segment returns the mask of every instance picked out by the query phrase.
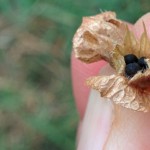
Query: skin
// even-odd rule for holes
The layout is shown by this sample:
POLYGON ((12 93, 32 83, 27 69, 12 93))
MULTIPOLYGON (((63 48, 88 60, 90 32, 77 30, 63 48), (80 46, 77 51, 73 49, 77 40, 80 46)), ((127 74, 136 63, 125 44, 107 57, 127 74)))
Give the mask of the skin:
MULTIPOLYGON (((150 112, 147 113, 137 112, 121 107, 116 108, 112 102, 100 97, 99 93, 93 90, 91 91, 85 84, 85 80, 90 76, 99 74, 104 74, 108 75, 113 73, 112 69, 106 62, 102 61, 88 65, 81 62, 74 57, 74 53, 72 53, 72 74, 73 90, 76 104, 77 108, 80 118, 79 128, 77 138, 77 150, 104 150, 102 149, 109 150, 140 150, 150 150, 150 145, 149 141, 150 137, 150 112)), ((150 38, 150 12, 140 18, 134 25, 129 24, 130 29, 133 31, 137 38, 139 38, 143 32, 143 22, 144 22, 149 36, 150 38)))

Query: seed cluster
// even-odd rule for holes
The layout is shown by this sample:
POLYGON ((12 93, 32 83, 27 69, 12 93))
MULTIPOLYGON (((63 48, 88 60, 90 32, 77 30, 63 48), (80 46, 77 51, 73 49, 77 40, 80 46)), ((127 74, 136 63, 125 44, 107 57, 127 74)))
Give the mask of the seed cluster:
POLYGON ((126 65, 125 70, 125 74, 126 76, 131 78, 132 77, 139 71, 145 72, 143 71, 145 70, 149 67, 148 66, 145 60, 147 58, 143 57, 142 57, 138 59, 135 55, 131 54, 127 54, 129 55, 125 55, 124 58, 126 65))

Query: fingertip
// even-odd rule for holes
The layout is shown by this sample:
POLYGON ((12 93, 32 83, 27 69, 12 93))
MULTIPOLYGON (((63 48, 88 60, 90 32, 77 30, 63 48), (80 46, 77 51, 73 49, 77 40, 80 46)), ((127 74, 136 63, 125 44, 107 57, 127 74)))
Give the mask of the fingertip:
POLYGON ((81 120, 84 115, 87 104, 87 102, 89 94, 90 89, 85 85, 85 82, 88 77, 96 75, 99 71, 106 63, 105 61, 101 61, 89 64, 86 64, 82 62, 76 58, 75 57, 74 53, 72 53, 71 64, 72 79, 73 93, 74 95, 77 108, 78 111, 81 118, 81 120))

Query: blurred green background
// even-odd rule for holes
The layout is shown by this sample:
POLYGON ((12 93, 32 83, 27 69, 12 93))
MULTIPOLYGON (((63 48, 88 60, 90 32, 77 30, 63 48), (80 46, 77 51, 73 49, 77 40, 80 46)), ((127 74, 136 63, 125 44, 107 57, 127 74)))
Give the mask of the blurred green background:
POLYGON ((87 16, 96 14, 100 12, 100 10, 112 10, 117 12, 119 18, 129 21, 133 23, 141 16, 150 10, 149 0, 128 0, 124 1, 116 0, 66 0, 0 0, 0 150, 75 150, 75 136, 77 128, 78 116, 75 107, 71 86, 70 63, 70 55, 72 47, 72 38, 77 28, 81 22, 82 16, 87 16))

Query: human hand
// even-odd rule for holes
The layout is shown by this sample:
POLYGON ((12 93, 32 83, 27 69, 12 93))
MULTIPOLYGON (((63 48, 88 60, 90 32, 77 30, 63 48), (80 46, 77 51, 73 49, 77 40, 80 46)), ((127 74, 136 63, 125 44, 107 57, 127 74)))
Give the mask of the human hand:
MULTIPOLYGON (((137 112, 121 107, 120 108, 119 112, 116 112, 115 108, 111 101, 106 101, 103 97, 102 99, 97 91, 91 91, 87 88, 85 84, 85 80, 89 77, 93 75, 97 75, 100 70, 100 74, 113 74, 113 69, 103 61, 91 64, 85 64, 76 59, 73 53, 72 58, 72 72, 73 88, 77 109, 80 116, 80 120, 77 141, 77 150, 104 150, 102 149, 110 150, 150 150, 150 145, 149 141, 150 137, 150 130, 149 132, 150 124, 150 113, 137 112)), ((138 38, 140 37, 143 32, 143 22, 144 22, 149 36, 150 38, 150 12, 142 17, 133 25, 129 25, 130 28, 138 38)))

